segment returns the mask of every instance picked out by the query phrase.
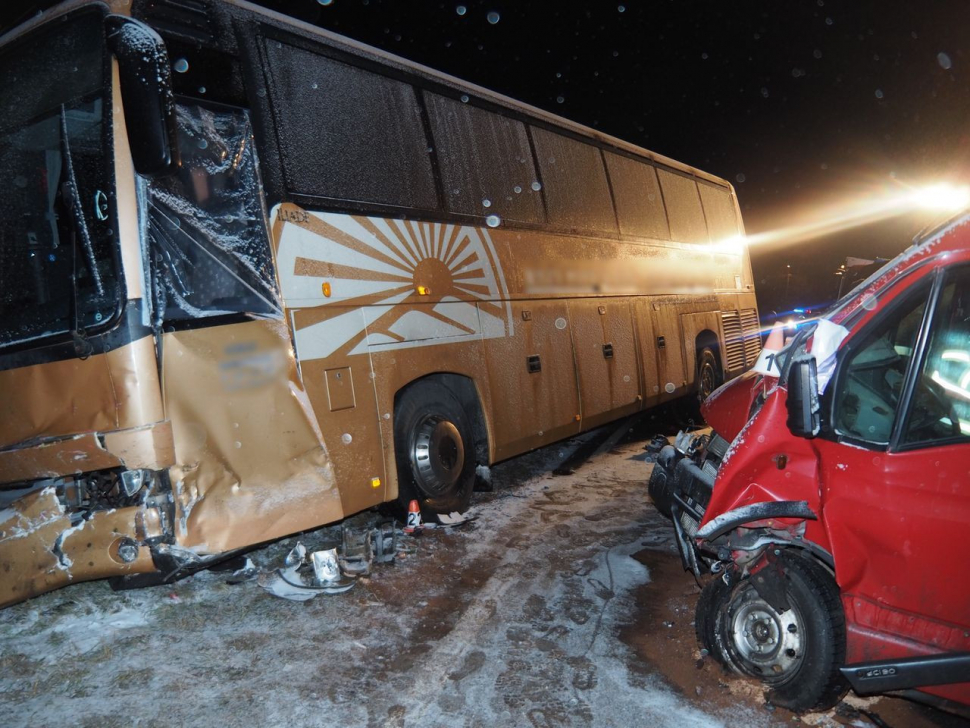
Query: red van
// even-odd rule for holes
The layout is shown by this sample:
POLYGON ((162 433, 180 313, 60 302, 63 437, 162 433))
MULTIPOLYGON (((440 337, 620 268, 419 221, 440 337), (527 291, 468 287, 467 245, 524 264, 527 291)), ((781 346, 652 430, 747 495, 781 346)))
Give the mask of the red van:
POLYGON ((673 522, 685 568, 714 574, 699 598, 695 624, 701 646, 726 667, 767 682, 773 702, 796 711, 830 708, 851 687, 861 694, 896 691, 965 713, 970 702, 970 577, 962 556, 970 541, 970 215, 963 215, 930 232, 839 301, 820 321, 803 326, 771 362, 778 377, 752 371, 714 391, 703 407, 711 434, 683 434, 660 451, 648 488, 655 503, 673 522))

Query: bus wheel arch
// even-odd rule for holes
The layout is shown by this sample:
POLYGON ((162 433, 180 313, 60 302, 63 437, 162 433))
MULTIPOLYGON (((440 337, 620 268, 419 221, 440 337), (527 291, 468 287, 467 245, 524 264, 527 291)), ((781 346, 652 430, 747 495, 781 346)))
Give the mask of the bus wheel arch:
POLYGON ((417 499, 427 514, 461 512, 467 509, 474 488, 477 463, 488 461, 488 437, 480 400, 474 383, 469 377, 448 373, 440 373, 426 376, 412 382, 397 392, 394 405, 394 442, 398 481, 398 502, 404 508, 411 499, 417 499))

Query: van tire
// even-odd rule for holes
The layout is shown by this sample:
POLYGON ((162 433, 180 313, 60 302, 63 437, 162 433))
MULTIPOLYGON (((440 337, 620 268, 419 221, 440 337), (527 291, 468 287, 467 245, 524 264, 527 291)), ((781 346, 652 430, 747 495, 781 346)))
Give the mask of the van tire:
POLYGON ((430 515, 438 513, 464 512, 468 508, 475 481, 475 457, 471 426, 468 417, 456 396, 447 388, 433 381, 418 381, 407 388, 399 398, 395 408, 394 437, 399 486, 399 504, 405 511, 410 500, 417 499, 423 511, 430 515))
POLYGON ((810 558, 782 554, 772 563, 734 586, 709 625, 716 643, 722 646, 728 666, 738 673, 760 679, 771 688, 768 698, 772 703, 796 712, 828 709, 834 706, 847 691, 847 685, 840 671, 846 656, 846 636, 845 619, 837 586, 827 570, 810 558), (754 578, 761 579, 761 589, 765 594, 782 593, 789 607, 777 610, 755 589, 754 578))
POLYGON ((721 637, 722 632, 719 621, 723 617, 732 589, 731 585, 725 582, 722 574, 719 574, 705 585, 698 599, 695 611, 695 631, 698 643, 710 656, 726 669, 731 667, 721 637))

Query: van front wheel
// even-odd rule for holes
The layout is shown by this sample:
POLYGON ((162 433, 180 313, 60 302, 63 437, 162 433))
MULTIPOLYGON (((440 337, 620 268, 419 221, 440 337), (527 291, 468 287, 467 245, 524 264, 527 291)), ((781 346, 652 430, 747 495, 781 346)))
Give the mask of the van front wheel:
POLYGON ((845 621, 837 586, 827 570, 808 558, 784 555, 753 576, 747 577, 734 586, 724 603, 723 612, 710 623, 717 632, 715 640, 730 667, 740 673, 760 679, 772 689, 769 698, 773 703, 796 712, 830 709, 846 692, 846 684, 839 671, 845 660, 846 644, 845 621), (771 604, 760 593, 776 595, 771 604), (778 594, 784 595, 784 604, 779 604, 778 594), (753 579, 759 579, 760 594, 753 579))
POLYGON ((465 413, 460 403, 450 390, 434 382, 419 381, 404 391, 397 404, 395 414, 395 446, 399 484, 399 501, 404 508, 412 498, 420 501, 422 510, 433 513, 464 512, 469 504, 475 480, 475 466, 470 427, 465 413))

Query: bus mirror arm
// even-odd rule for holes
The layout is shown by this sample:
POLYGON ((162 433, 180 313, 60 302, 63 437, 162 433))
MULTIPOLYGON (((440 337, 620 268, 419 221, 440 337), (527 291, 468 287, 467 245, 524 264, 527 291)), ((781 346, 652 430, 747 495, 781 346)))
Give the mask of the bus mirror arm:
POLYGON ((139 174, 149 177, 161 176, 174 172, 179 163, 176 119, 170 67, 167 50, 161 37, 145 24, 131 18, 114 14, 106 16, 105 23, 108 44, 119 65, 120 84, 129 144, 135 169, 139 174))

